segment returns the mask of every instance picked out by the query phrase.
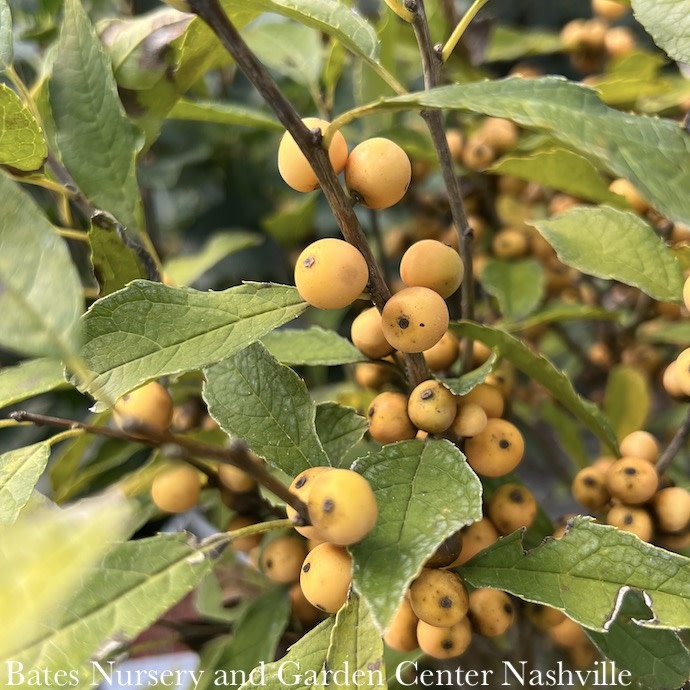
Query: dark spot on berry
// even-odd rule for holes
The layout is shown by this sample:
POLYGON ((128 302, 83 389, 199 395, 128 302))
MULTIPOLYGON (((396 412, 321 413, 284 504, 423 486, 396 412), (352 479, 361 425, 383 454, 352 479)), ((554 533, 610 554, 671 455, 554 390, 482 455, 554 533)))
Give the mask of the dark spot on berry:
POLYGON ((597 481, 592 477, 587 476, 582 479, 584 485, 588 487, 593 488, 597 485, 597 481))
POLYGON ((511 604, 510 603, 505 603, 503 606, 504 611, 511 616, 513 612, 513 608, 511 604))
POLYGON ((420 322, 419 327, 425 327, 425 323, 421 323, 420 322))
POLYGON ((454 646, 454 644, 452 640, 447 638, 442 641, 441 646, 444 650, 451 650, 454 646))
POLYGON ((447 609, 449 609, 453 607, 453 602, 451 598, 446 596, 439 598, 439 604, 440 608, 447 609))
POLYGON ((268 560, 267 558, 265 565, 268 570, 272 569, 274 564, 272 559, 270 557, 268 560))
POLYGON ((518 487, 509 493, 509 498, 511 502, 516 503, 524 503, 525 498, 522 492, 518 487))
POLYGON ((309 256, 304 259, 302 263, 305 268, 310 268, 316 263, 316 259, 312 256, 309 256))
POLYGON ((509 441, 505 439, 501 439, 498 443, 498 444, 501 449, 506 449, 510 447, 510 443, 509 441))
POLYGON ((304 476, 299 478, 295 484, 295 488, 299 489, 303 487, 306 483, 307 482, 307 478, 308 477, 304 476))
POLYGON ((302 566, 302 570, 304 573, 308 573, 310 569, 310 563, 308 562, 302 566))
POLYGON ((408 318, 403 316, 402 316, 397 319, 398 326, 402 329, 406 329, 409 327, 410 323, 408 318))
POLYGON ((434 391, 431 389, 427 389, 422 392, 420 396, 422 400, 428 400, 433 398, 434 396, 434 391))
POLYGON ((632 467, 625 467, 623 470, 624 474, 628 475, 633 476, 637 474, 637 472, 636 468, 632 467))
POLYGON ((623 524, 628 525, 629 525, 633 524, 634 520, 633 516, 630 514, 626 514, 623 519, 623 524))
POLYGON ((333 499, 328 498, 323 502, 322 507, 324 513, 330 513, 334 511, 335 505, 333 499))

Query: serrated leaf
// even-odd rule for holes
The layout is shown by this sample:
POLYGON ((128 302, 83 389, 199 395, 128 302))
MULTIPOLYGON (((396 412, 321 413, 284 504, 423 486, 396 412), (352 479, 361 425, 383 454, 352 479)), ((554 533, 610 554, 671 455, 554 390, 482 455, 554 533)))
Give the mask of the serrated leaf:
POLYGON ((143 232, 143 211, 136 176, 135 164, 138 145, 137 136, 120 102, 109 59, 79 0, 65 0, 64 17, 56 49, 55 62, 49 85, 50 104, 57 131, 58 144, 62 161, 81 190, 96 207, 110 213, 133 234, 143 232))
POLYGON ((356 347, 347 339, 335 332, 315 326, 305 329, 288 328, 273 331, 262 338, 262 342, 272 355, 282 363, 292 365, 331 366, 362 361, 366 359, 356 347))
POLYGON ((88 238, 91 251, 91 261, 96 279, 100 287, 100 296, 104 296, 122 288, 128 283, 139 278, 145 278, 146 274, 141 262, 134 249, 126 245, 122 237, 118 236, 117 224, 104 222, 94 222, 93 218, 88 233, 88 238))
POLYGON ((495 370, 499 362, 499 355, 496 349, 490 355, 485 362, 475 369, 468 372, 457 378, 444 379, 443 382, 455 395, 465 395, 477 386, 485 381, 489 374, 495 370))
POLYGON ((50 453, 50 446, 48 442, 42 442, 7 452, 0 455, 0 526, 14 523, 23 507, 27 504, 38 480, 45 469, 50 453))
POLYGON ((638 624, 637 620, 649 620, 652 614, 639 593, 631 590, 624 595, 622 604, 614 622, 605 633, 587 630, 587 634, 606 657, 616 662, 619 667, 627 669, 641 686, 654 690, 664 690, 668 688, 680 688, 690 677, 690 652, 676 633, 669 630, 651 630, 638 624))
POLYGON ((410 583, 419 573, 424 563, 445 539, 464 526, 481 518, 481 483, 457 447, 445 440, 422 441, 414 440, 392 444, 357 461, 355 467, 369 482, 377 498, 379 514, 375 528, 364 540, 350 547, 353 558, 353 582, 355 590, 366 599, 378 627, 382 630, 387 627, 410 583))
POLYGON ((502 158, 489 168, 489 172, 499 175, 507 174, 542 184, 549 187, 581 198, 599 203, 619 204, 619 197, 608 190, 608 184, 590 161, 578 154, 563 148, 548 148, 531 152, 525 155, 510 154, 502 158))
MULTIPOLYGON (((0 631, 0 659, 25 659, 24 652, 34 645, 38 646, 51 635, 51 626, 63 613, 58 609, 76 593, 87 570, 100 560, 111 546, 111 542, 122 537, 130 516, 129 508, 122 499, 111 496, 82 502, 66 510, 41 509, 25 512, 13 526, 1 528, 0 551, 0 609, 3 613, 3 625, 0 631)), ((0 663, 0 683, 7 688, 7 663, 0 663)))
POLYGON ((690 154, 690 139, 676 121, 631 114, 615 110, 604 105, 593 90, 557 77, 528 79, 512 78, 440 87, 425 92, 384 99, 371 104, 371 111, 425 107, 466 110, 511 119, 523 126, 543 130, 563 145, 589 159, 610 173, 630 180, 658 211, 676 221, 690 225, 690 205, 687 200, 687 190, 690 186, 690 168, 684 164, 690 154))
POLYGON ((98 400, 100 409, 147 380, 164 375, 205 367, 235 353, 273 329, 298 316, 306 307, 295 288, 268 284, 248 283, 220 292, 201 292, 188 288, 171 288, 158 283, 139 280, 93 304, 83 318, 84 344, 80 354, 94 378, 79 388, 98 400))
POLYGON ((331 634, 335 624, 335 617, 330 617, 308 632, 289 648, 288 652, 282 659, 265 665, 262 672, 257 679, 251 678, 245 683, 240 686, 240 690, 284 690, 286 685, 297 690, 310 690, 315 687, 323 688, 324 683, 320 681, 322 670, 330 645, 331 634))
POLYGON ((690 62, 690 0, 632 0, 631 4, 636 18, 645 28, 653 38, 656 44, 664 50, 673 59, 686 63, 690 62))
POLYGON ((263 129, 271 131, 283 131, 284 127, 273 117, 268 112, 238 104, 212 101, 193 101, 182 98, 174 105, 168 114, 169 119, 209 122, 223 125, 249 127, 255 129, 263 129))
POLYGON ((613 428, 620 440, 633 431, 645 428, 645 422, 650 409, 650 391, 647 379, 636 367, 621 364, 614 367, 609 371, 606 388, 603 409, 613 428))
POLYGON ((0 217, 0 313, 3 317, 0 332, 0 345, 31 356, 54 356, 64 359, 72 358, 78 345, 78 320, 83 308, 83 296, 80 281, 66 245, 30 197, 16 184, 4 175, 0 173, 0 197, 2 201, 2 213, 0 217))
POLYGON ((316 433, 315 422, 315 406, 303 381, 294 371, 282 365, 259 343, 253 343, 236 354, 205 370, 206 379, 202 393, 210 414, 227 433, 245 440, 253 451, 290 476, 294 476, 308 467, 328 465, 329 461, 316 433))
POLYGON ((680 266, 664 242, 647 223, 634 213, 621 211, 608 207, 589 208, 577 207, 550 219, 531 222, 554 248, 562 262, 587 274, 602 278, 613 279, 638 288, 655 299, 663 301, 678 302, 682 297, 683 276, 680 266))
POLYGON ((0 0, 0 73, 4 71, 13 64, 13 36, 12 15, 7 0, 0 0))
POLYGON ((562 50, 562 43, 557 33, 539 30, 535 27, 524 29, 496 25, 491 28, 488 43, 484 57, 485 62, 504 61, 510 61, 529 56, 555 53, 562 50))
POLYGON ((42 358, 40 359, 28 360, 14 366, 10 366, 0 369, 0 408, 16 403, 39 394, 47 392, 66 384, 64 373, 64 365, 58 359, 42 358))
POLYGON ((190 285, 225 257, 236 252, 258 245, 262 240, 260 236, 252 232, 240 230, 230 230, 226 231, 220 231, 212 235, 198 252, 175 257, 169 260, 164 266, 164 274, 177 284, 182 285, 190 285))
MULTIPOLYGON (((47 156, 47 146, 40 127, 33 114, 24 104, 19 96, 7 84, 0 84, 0 165, 6 165, 21 171, 33 171, 39 169, 47 156)), ((0 32, 4 31, 1 24, 4 15, 0 4, 0 32)), ((2 63, 2 38, 0 34, 0 63, 2 63)))
POLYGON ((474 340, 478 340, 490 347, 495 348, 521 371, 550 391, 556 400, 579 419, 617 455, 618 451, 617 438, 607 419, 596 405, 580 397, 575 391, 569 378, 542 355, 535 353, 521 341, 506 332, 470 322, 458 322, 451 325, 451 330, 460 337, 468 337, 474 340))
POLYGON ((489 259, 482 270, 480 279, 483 288, 497 299, 501 313, 507 319, 516 320, 526 316, 535 310, 544 297, 544 270, 541 263, 536 259, 529 258, 518 260, 511 260, 489 259))
POLYGON ((340 466, 343 458, 353 446, 359 442, 368 428, 367 420, 350 407, 345 407, 334 402, 326 402, 317 404, 315 422, 317 434, 332 466, 340 466))
POLYGON ((526 600, 546 604, 566 612, 568 616, 587 628, 604 631, 609 628, 627 590, 631 589, 643 592, 654 614, 654 619, 640 622, 644 626, 669 629, 681 629, 687 627, 690 616, 690 559, 643 542, 634 535, 611 526, 595 524, 590 518, 574 518, 565 536, 558 539, 550 539, 528 552, 524 551, 519 531, 500 540, 459 569, 462 574, 472 586, 500 588, 526 600))
MULTIPOLYGON (((211 568, 214 549, 210 547, 198 546, 188 534, 168 534, 122 543, 111 549, 102 562, 91 571, 74 597, 70 606, 62 611, 59 618, 50 629, 42 629, 39 636, 13 653, 12 657, 28 668, 48 669, 51 678, 60 669, 72 670, 87 665, 93 670, 92 663, 103 663, 109 646, 121 644, 131 639, 147 627, 191 590, 211 568)), ((96 527, 100 527, 100 515, 92 521, 96 527)), ((55 569, 46 569, 41 573, 44 581, 46 571, 54 574, 55 569)), ((89 551, 82 545, 82 551, 89 551)))

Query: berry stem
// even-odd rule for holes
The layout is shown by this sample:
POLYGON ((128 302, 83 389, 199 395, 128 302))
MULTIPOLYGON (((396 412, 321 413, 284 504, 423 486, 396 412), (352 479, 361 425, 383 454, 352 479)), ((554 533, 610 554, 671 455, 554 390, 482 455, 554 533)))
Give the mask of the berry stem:
POLYGON ((690 407, 685 419, 668 445, 656 463, 657 474, 661 477, 668 468, 675 457, 690 436, 690 407))
POLYGON ((476 0, 458 23, 440 52, 441 58, 444 63, 448 60, 454 49, 472 20, 483 6, 489 1, 487 0, 476 0))

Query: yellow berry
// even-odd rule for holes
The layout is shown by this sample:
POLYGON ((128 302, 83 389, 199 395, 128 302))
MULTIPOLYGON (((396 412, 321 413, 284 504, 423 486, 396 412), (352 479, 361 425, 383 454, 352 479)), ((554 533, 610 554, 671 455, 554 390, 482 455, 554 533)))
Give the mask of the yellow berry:
POLYGON ((628 434, 621 440, 620 449, 622 456, 632 456, 645 459, 651 463, 655 463, 660 455, 660 450, 658 442, 652 434, 643 430, 637 430, 628 434))
MULTIPOLYGON (((234 550, 246 553, 249 553, 251 550, 260 545, 262 538, 262 534, 253 534, 253 535, 232 539, 231 545, 234 550)), ((227 525, 226 531, 230 533, 257 524, 260 520, 250 515, 239 514, 234 516, 227 525)))
POLYGON ((498 418, 490 418, 482 432, 466 440, 465 445, 465 453, 469 465, 477 472, 487 477, 498 477, 510 473, 520 462, 524 454, 524 440, 521 433, 511 422, 498 418))
POLYGON ((681 533, 690 525, 690 491, 682 487, 674 486, 661 489, 652 498, 651 505, 659 527, 662 531, 670 533, 681 533))
POLYGON ((450 627, 440 627, 431 625, 421 620, 418 623, 416 632, 419 648, 430 657, 436 659, 450 659, 461 655, 467 650, 472 640, 472 628, 469 619, 466 617, 450 627))
POLYGON ((490 497, 488 503, 488 516, 501 533, 506 535, 522 527, 528 527, 533 523, 537 513, 537 504, 531 492, 524 486, 511 482, 500 486, 490 497))
POLYGON ((628 5, 612 0, 592 0, 592 10, 593 14, 602 19, 610 21, 614 21, 620 18, 630 10, 628 5))
POLYGON ((438 380, 432 379, 423 382, 414 388, 408 399, 408 415, 413 424, 418 428, 432 434, 441 433, 449 428, 456 415, 457 407, 455 395, 438 380))
POLYGON ((457 437, 471 437, 476 435, 483 431, 488 421, 487 414, 481 406, 475 403, 469 403, 462 405, 458 405, 457 412, 450 429, 457 437))
POLYGON ((352 559, 344 547, 325 542, 314 547, 308 554, 302 566, 300 576, 300 585, 305 598, 318 609, 330 613, 336 613, 346 602, 352 578, 352 559))
POLYGON ((627 531, 634 534, 644 541, 650 541, 654 534, 654 527, 650 514, 645 508, 638 506, 630 506, 623 504, 615 504, 608 512, 606 518, 607 524, 614 526, 623 531, 627 531))
POLYGON ((598 511, 605 507, 609 502, 611 497, 606 485, 606 473, 596 467, 591 466, 580 469, 572 481, 571 490, 573 496, 577 502, 590 511, 598 511))
POLYGON ((364 355, 373 359, 380 359, 391 353, 393 349, 384 336, 381 324, 381 314, 375 306, 361 311, 355 318, 351 326, 351 339, 353 343, 364 355))
POLYGON ((192 509, 197 503, 201 493, 201 479, 198 471, 187 465, 181 465, 164 471, 154 477, 151 487, 151 497, 155 506, 164 512, 173 513, 180 513, 192 509))
POLYGON ((411 607, 418 618, 431 625, 449 627, 457 623, 467 614, 469 601, 467 591, 461 577, 454 572, 447 570, 424 568, 418 577, 414 580, 410 586, 408 594, 411 607))
POLYGON ((235 493, 247 493, 253 490, 257 485, 256 480, 247 473, 239 468, 229 464, 221 463, 218 467, 218 477, 223 487, 235 493))
POLYGON ((655 468, 652 464, 642 458, 630 457, 623 457, 612 464, 606 475, 606 485, 609 492, 612 496, 629 505, 636 505, 644 503, 652 497, 658 488, 659 478, 655 468))
POLYGON ((383 445, 403 440, 407 440, 415 438, 417 431, 408 414, 408 397, 402 393, 390 391, 384 391, 375 397, 370 404, 367 413, 369 425, 369 433, 372 438, 383 445))
POLYGON ((451 567, 456 567, 465 563, 475 556, 475 555, 495 542, 499 539, 500 535, 493 523, 487 516, 471 524, 463 529, 463 543, 461 552, 457 560, 451 567))
POLYGON ((470 594, 468 615, 475 631, 484 637, 495 637, 504 634, 515 620, 515 610, 511 600, 505 592, 498 590, 486 588, 480 588, 475 590, 470 594))
POLYGON ((160 433, 167 430, 172 420, 173 410, 173 402, 169 393, 162 385, 155 381, 151 381, 121 397, 116 403, 113 409, 113 418, 117 427, 125 431, 138 426, 147 427, 156 432, 160 433))
POLYGON ((271 540, 264 547, 261 552, 259 564, 260 569, 273 581, 283 584, 295 582, 299 579, 301 567, 308 552, 306 542, 297 536, 280 536, 271 540))
POLYGON ((408 599, 404 597, 389 624, 383 636, 383 639, 387 646, 394 650, 402 653, 413 651, 418 648, 417 637, 417 624, 419 620, 412 609, 408 599))
MULTIPOLYGON (((319 466, 306 469, 297 475, 289 486, 289 491, 299 498, 306 505, 313 485, 316 477, 325 471, 329 471, 333 468, 326 466, 319 466)), ((295 526, 296 531, 308 539, 321 538, 321 536, 312 524, 307 526, 295 526)), ((286 517, 294 521, 297 516, 297 510, 286 504, 286 517)))
POLYGON ((464 274, 464 264, 458 252, 453 248, 434 239, 425 239, 414 243, 403 255, 400 264, 400 276, 407 287, 420 286, 434 290, 444 298, 450 297, 460 287, 464 274))
POLYGON ((446 331, 439 341, 430 348, 422 352, 429 368, 433 372, 437 372, 445 370, 451 367, 458 358, 459 350, 459 339, 450 331, 446 331))

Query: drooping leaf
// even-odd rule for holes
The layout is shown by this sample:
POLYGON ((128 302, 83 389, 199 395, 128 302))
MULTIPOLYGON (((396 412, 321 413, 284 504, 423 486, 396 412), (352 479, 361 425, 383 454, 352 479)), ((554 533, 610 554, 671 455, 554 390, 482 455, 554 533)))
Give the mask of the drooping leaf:
POLYGON ((690 169, 684 164, 690 152, 690 140, 676 121, 626 113, 605 106, 593 90, 557 77, 544 77, 535 79, 511 78, 441 87, 424 92, 384 99, 372 104, 370 112, 388 109, 401 109, 425 107, 466 110, 511 119, 520 125, 545 131, 561 144, 587 158, 611 174, 629 179, 658 211, 676 221, 690 225, 690 211, 686 191, 690 185, 690 169))
MULTIPOLYGON (((34 171, 41 167, 47 155, 47 146, 40 127, 33 114, 24 104, 19 96, 7 84, 0 84, 0 164, 23 171, 34 171)), ((2 69, 2 33, 5 29, 1 25, 4 16, 8 14, 9 10, 3 11, 0 4, 0 73, 2 69)))
POLYGON ((497 299, 501 313, 506 319, 517 320, 526 316, 535 310, 543 298, 544 294, 544 271, 541 263, 537 259, 528 258, 519 260, 489 259, 482 270, 481 277, 481 284, 486 291, 497 299))
POLYGON ((609 371, 605 394, 603 409, 613 428, 620 440, 633 431, 645 428, 645 424, 650 408, 650 393, 647 379, 638 369, 630 365, 621 364, 614 367, 609 371))
POLYGON ((551 32, 539 30, 535 27, 524 29, 495 25, 490 32, 489 39, 484 58, 487 62, 515 60, 529 56, 555 53, 561 51, 563 46, 558 34, 551 32))
POLYGON ((50 453, 50 444, 44 441, 4 453, 0 457, 0 526, 14 523, 22 509, 28 501, 38 481, 46 466, 50 453))
POLYGON ((675 632, 668 630, 658 630, 640 626, 636 621, 651 619, 651 613, 639 592, 630 589, 624 596, 615 620, 605 633, 596 631, 586 630, 587 634, 607 658, 615 661, 618 666, 629 671, 634 679, 643 687, 653 690, 681 687, 690 677, 690 652, 675 632))
POLYGON ((542 355, 533 352, 522 341, 503 331, 471 322, 460 322, 450 325, 453 332, 460 337, 470 337, 498 350, 520 370, 542 385, 553 394, 556 400, 579 419, 617 455, 618 442, 615 434, 606 418, 596 405, 584 399, 576 393, 569 378, 542 355))
POLYGON ((641 325, 636 334, 639 339, 644 342, 673 345, 683 348, 687 346, 690 341, 690 322, 687 320, 681 320, 672 322, 662 319, 648 321, 641 325))
MULTIPOLYGON (((52 678, 60 670, 79 669, 84 666, 98 673, 97 664, 107 664, 104 659, 108 649, 132 639, 190 591, 211 568, 214 548, 196 544, 187 533, 166 533, 150 538, 125 542, 110 550, 105 559, 84 578, 69 607, 64 609, 49 630, 43 628, 37 636, 14 651, 11 656, 27 668, 47 669, 52 678)), ((92 530, 101 532, 101 519, 100 515, 92 517, 92 530)), ((44 582, 46 572, 56 573, 63 565, 40 572, 44 582)), ((82 543, 79 550, 89 553, 82 543)), ((99 546, 102 539, 99 533, 99 546)))
POLYGON ((543 400, 535 412, 536 419, 545 422, 552 429, 559 446, 573 459, 577 468, 584 468, 590 464, 590 457, 584 443, 581 427, 573 417, 564 411, 554 402, 550 400, 543 400))
POLYGON ((267 112, 238 104, 209 101, 193 101, 181 98, 172 108, 168 114, 169 119, 209 122, 223 125, 249 127, 256 129, 263 129, 275 131, 283 131, 283 126, 267 112))
POLYGON ((500 175, 506 174, 536 182, 583 199, 599 203, 619 204, 619 197, 608 190, 608 185, 592 163, 583 156, 563 148, 547 148, 530 152, 526 155, 510 154, 502 158, 489 168, 489 172, 500 175))
POLYGON ((580 304, 557 303, 548 306, 531 316, 516 323, 508 323, 503 326, 509 332, 518 331, 545 324, 584 320, 616 320, 620 318, 619 313, 599 307, 580 304))
POLYGON ((5 71, 13 62, 13 36, 12 15, 7 0, 0 0, 0 72, 5 71))
POLYGON ((634 51, 629 54, 617 59, 612 62, 604 75, 593 80, 592 85, 597 91, 601 99, 607 104, 621 108, 627 105, 635 105, 641 98, 650 98, 668 92, 670 85, 670 81, 666 79, 661 71, 667 61, 657 53, 634 51))
POLYGON ((288 328, 273 331, 262 338, 262 342, 275 358, 286 364, 292 365, 331 366, 362 361, 366 359, 361 353, 350 341, 334 332, 316 326, 305 329, 296 329, 288 328))
POLYGON ((317 434, 332 466, 339 466, 343 458, 352 447, 361 440, 368 427, 367 420, 350 407, 345 407, 334 402, 326 402, 317 404, 315 421, 317 434))
POLYGON ((88 310, 83 319, 84 343, 80 354, 94 378, 80 387, 106 405, 151 378, 193 369, 200 369, 235 353, 273 329, 298 316, 306 306, 294 288, 274 285, 249 283, 220 292, 201 292, 188 288, 173 288, 147 281, 135 281, 125 288, 98 301, 88 310))
POLYGON ((291 369, 282 365, 259 343, 254 343, 219 363, 205 370, 206 381, 203 388, 203 396, 208 406, 209 413, 227 433, 245 440, 253 451, 290 476, 294 476, 308 467, 330 464, 316 432, 315 423, 315 406, 303 380, 291 369))
POLYGON ((678 302, 682 295, 683 275, 679 264, 663 241, 646 222, 633 213, 621 211, 608 207, 589 208, 577 207, 553 218, 532 222, 555 249, 561 261, 589 275, 616 280, 638 288, 656 299, 664 301, 678 302))
POLYGON ((176 284, 183 285, 190 285, 226 256, 261 243, 260 236, 252 232, 240 230, 220 231, 212 235, 198 252, 172 257, 164 266, 164 274, 176 284))
POLYGON ((16 403, 39 394, 47 392, 66 384, 63 364, 57 359, 44 358, 40 359, 27 360, 15 366, 10 366, 0 369, 0 408, 16 403))
POLYGON ((365 539, 349 548, 354 558, 353 581, 355 589, 366 599, 379 629, 386 629, 413 577, 417 576, 426 560, 444 540, 459 529, 481 517, 481 484, 460 451, 448 441, 436 440, 426 443, 415 440, 392 444, 357 461, 355 467, 369 482, 377 498, 379 514, 375 528, 365 539))
POLYGON ((485 381, 489 374, 493 372, 498 365, 499 361, 499 355, 497 350, 494 350, 484 363, 475 369, 468 372, 457 378, 445 379, 442 381, 455 395, 465 395, 477 386, 485 381))
MULTIPOLYGON (((0 683, 8 688, 6 659, 27 660, 26 651, 32 647, 50 649, 47 640, 52 634, 51 627, 62 614, 58 609, 74 596, 88 570, 101 560, 113 541, 123 537, 130 517, 130 509, 123 500, 110 496, 82 502, 66 510, 50 509, 38 509, 24 513, 14 525, 0 527, 0 608, 3 613, 3 624, 0 635, 0 683)), ((40 668, 28 664, 25 668, 40 668)))
POLYGON ((80 281, 66 245, 30 197, 16 184, 4 175, 0 174, 0 197, 2 201, 2 212, 0 216, 0 313, 3 317, 0 332, 0 345, 28 355, 37 356, 54 356, 64 359, 70 358, 78 347, 78 320, 83 308, 83 297, 80 281))
POLYGON ((135 162, 138 146, 137 135, 120 102, 109 59, 79 0, 65 0, 64 15, 49 87, 51 110, 56 127, 61 159, 79 187, 96 207, 110 213, 134 235, 143 231, 143 215, 135 168, 135 162))
POLYGON ((655 43, 664 50, 672 58, 681 62, 690 62, 690 0, 632 0, 631 4, 636 18, 645 28, 654 39, 655 43))
POLYGON ((461 567, 460 572, 472 586, 500 588, 524 599, 549 605, 564 611, 578 623, 594 630, 604 631, 609 628, 627 590, 631 589, 643 592, 654 615, 654 619, 639 622, 644 626, 668 629, 685 629, 690 619, 690 599, 686 596, 690 588, 690 559, 664 550, 642 541, 634 535, 611 526, 595 524, 589 518, 574 518, 565 536, 558 539, 550 539, 528 552, 524 551, 519 531, 503 538, 461 567))

